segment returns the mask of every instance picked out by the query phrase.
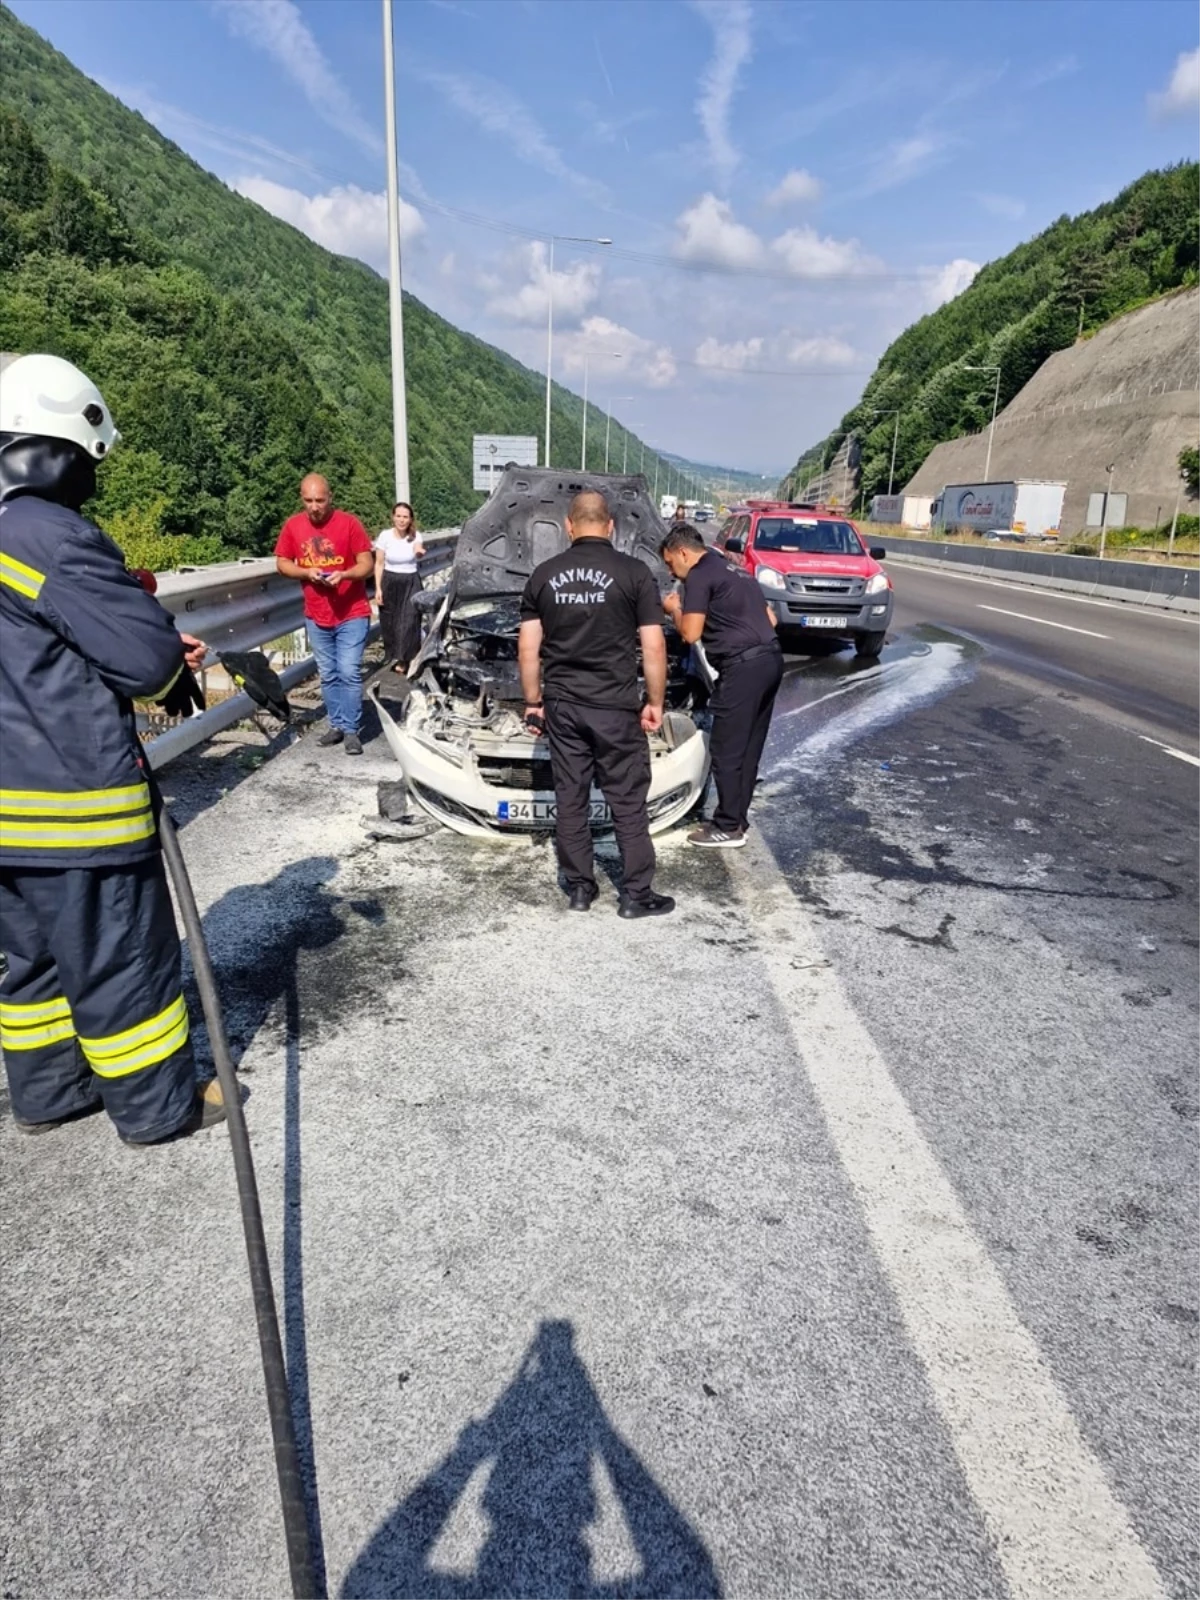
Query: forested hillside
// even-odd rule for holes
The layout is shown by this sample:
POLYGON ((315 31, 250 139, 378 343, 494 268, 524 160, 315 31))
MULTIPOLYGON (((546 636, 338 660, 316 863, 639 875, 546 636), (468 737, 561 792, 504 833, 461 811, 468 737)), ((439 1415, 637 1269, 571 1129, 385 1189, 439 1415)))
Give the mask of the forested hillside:
POLYGON ((911 478, 935 444, 980 430, 990 420, 995 374, 965 369, 1000 365, 1000 408, 1020 390, 1047 357, 1150 298, 1197 280, 1200 233, 1200 169, 1192 162, 1146 174, 1105 205, 1074 218, 1063 217, 1037 237, 983 268, 965 292, 908 328, 885 352, 859 401, 827 439, 805 451, 788 478, 793 493, 830 461, 848 433, 856 433, 862 444, 862 493, 864 498, 887 489, 895 416, 896 407, 901 411, 895 480, 897 488, 911 478))
MULTIPOLYGON (((0 103, 12 110, 3 133, 23 176, 0 176, 0 349, 46 348, 75 360, 102 384, 125 438, 102 475, 105 515, 122 517, 127 533, 201 536, 230 550, 263 551, 282 517, 295 507, 297 475, 313 465, 330 471, 340 501, 371 522, 382 519, 391 500, 391 415, 387 287, 370 268, 327 251, 231 190, 91 80, 0 4, 0 103)), ((542 435, 545 379, 405 296, 405 336, 413 499, 425 527, 457 522, 481 501, 471 487, 471 435, 480 432, 542 435)), ((555 386, 555 460, 578 461, 582 419, 580 398, 555 386)), ((604 415, 590 408, 589 443, 603 435, 604 415)), ((613 419, 613 450, 624 450, 625 433, 613 419)))

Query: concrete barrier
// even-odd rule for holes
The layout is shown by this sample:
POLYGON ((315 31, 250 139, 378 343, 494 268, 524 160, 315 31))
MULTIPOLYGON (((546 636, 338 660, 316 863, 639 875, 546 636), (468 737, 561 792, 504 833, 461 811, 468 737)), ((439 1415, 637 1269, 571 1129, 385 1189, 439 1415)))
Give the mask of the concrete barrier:
POLYGON ((885 537, 882 541, 889 557, 937 566, 949 564, 966 573, 1002 575, 1007 580, 1164 609, 1200 613, 1200 568, 1161 567, 1149 564, 1048 553, 1009 546, 995 547, 959 545, 936 541, 885 537))

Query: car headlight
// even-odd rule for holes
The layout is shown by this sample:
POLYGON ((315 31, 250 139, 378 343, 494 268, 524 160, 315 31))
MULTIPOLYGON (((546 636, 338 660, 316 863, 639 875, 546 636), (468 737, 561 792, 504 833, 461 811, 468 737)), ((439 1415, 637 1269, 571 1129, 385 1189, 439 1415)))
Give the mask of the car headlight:
POLYGON ((774 569, 761 565, 757 570, 756 576, 758 582, 762 587, 774 590, 783 590, 786 586, 785 578, 782 574, 774 569))
POLYGON ((888 589, 890 585, 887 575, 882 571, 871 576, 867 582, 865 592, 869 594, 877 593, 888 589))

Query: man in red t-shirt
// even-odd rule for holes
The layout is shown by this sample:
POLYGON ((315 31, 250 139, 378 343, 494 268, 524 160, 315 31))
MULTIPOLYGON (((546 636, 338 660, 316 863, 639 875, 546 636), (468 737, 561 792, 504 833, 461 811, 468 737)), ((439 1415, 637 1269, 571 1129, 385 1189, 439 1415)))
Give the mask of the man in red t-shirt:
POLYGON ((330 725, 317 744, 329 746, 344 742, 346 755, 361 755, 361 664, 371 618, 365 583, 374 566, 373 546, 362 524, 352 515, 334 507, 327 480, 311 473, 301 482, 300 493, 305 510, 290 517, 283 527, 275 548, 278 572, 303 584, 307 636, 316 661, 330 725))

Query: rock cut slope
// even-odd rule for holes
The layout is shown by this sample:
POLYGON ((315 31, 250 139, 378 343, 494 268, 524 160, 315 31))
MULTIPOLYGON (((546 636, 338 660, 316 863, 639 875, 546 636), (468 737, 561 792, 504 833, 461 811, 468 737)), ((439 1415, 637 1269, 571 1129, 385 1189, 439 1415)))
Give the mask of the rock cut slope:
MULTIPOLYGON (((1113 492, 1128 494, 1126 524, 1147 527, 1172 514, 1179 484, 1178 452, 1196 443, 1200 408, 1200 290, 1192 288, 1156 301, 1115 320, 1092 337, 1050 357, 997 417, 989 475, 992 481, 1020 478, 1068 482, 1061 529, 1074 533, 1085 526, 1089 494, 1105 489, 1108 464, 1114 464, 1113 492)), ((937 445, 905 487, 907 492, 937 496, 947 484, 982 481, 987 455, 987 429, 937 445)), ((1185 499, 1180 509, 1195 512, 1196 502, 1185 499)))

